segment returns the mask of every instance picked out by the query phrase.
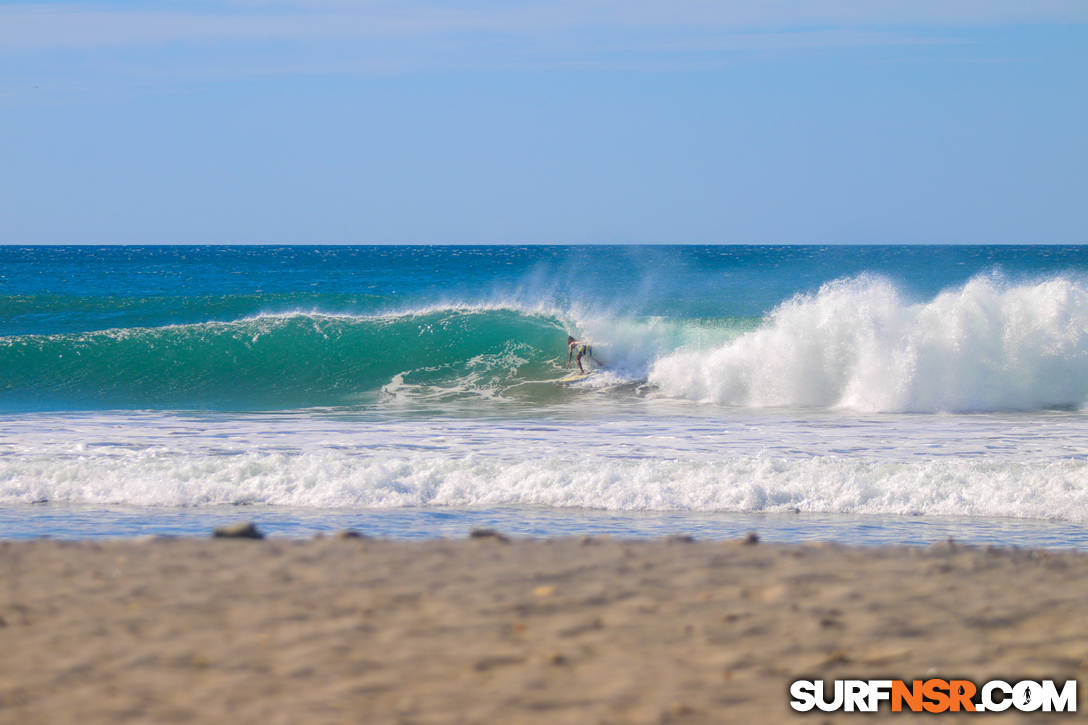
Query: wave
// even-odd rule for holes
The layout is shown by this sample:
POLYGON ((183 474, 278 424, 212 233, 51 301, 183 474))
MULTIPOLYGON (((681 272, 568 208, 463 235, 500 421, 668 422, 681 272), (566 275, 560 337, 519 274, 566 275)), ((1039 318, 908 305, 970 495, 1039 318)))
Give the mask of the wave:
POLYGON ((1081 408, 1088 400, 1088 284, 1064 276, 1014 283, 995 275, 980 276, 925 301, 912 301, 889 279, 865 275, 824 284, 818 291, 785 301, 762 318, 692 318, 637 315, 569 303, 560 309, 545 298, 471 304, 453 303, 382 313, 275 312, 232 320, 0 337, 0 406, 12 409, 89 408, 274 409, 419 402, 508 401, 537 405, 573 401, 595 389, 616 398, 634 395, 742 407, 834 408, 870 412, 984 412, 1081 408), (562 376, 567 332, 590 341, 608 371, 570 388, 542 384, 562 376))
POLYGON ((708 350, 678 350, 655 361, 648 379, 665 396, 744 407, 824 407, 876 412, 972 412, 1080 408, 1088 399, 1088 287, 1083 281, 1059 277, 1015 285, 995 275, 977 277, 926 302, 909 302, 889 280, 867 275, 826 284, 815 294, 798 296, 778 306, 758 328, 708 350))
POLYGON ((232 455, 165 454, 159 449, 123 454, 123 466, 116 455, 26 456, 7 458, 0 466, 0 503, 54 502, 159 506, 187 506, 260 504, 330 508, 344 507, 467 506, 532 505, 630 511, 785 512, 1016 517, 1088 522, 1088 494, 1081 484, 1088 475, 1088 461, 1067 459, 1048 461, 1001 461, 966 458, 897 462, 828 456, 798 458, 752 456, 671 460, 557 455, 521 460, 505 460, 487 456, 377 454, 363 457, 348 451, 320 449, 296 453, 242 452, 232 455))
POLYGON ((234 406, 263 408, 347 405, 374 394, 395 379, 418 384, 472 384, 485 388, 511 376, 543 374, 564 349, 563 323, 553 316, 487 308, 442 308, 387 315, 365 316, 296 313, 265 315, 233 321, 46 335, 23 335, 0 338, 0 391, 8 401, 148 407, 227 408, 234 406))
POLYGON ((180 296, 134 296, 41 294, 0 295, 0 335, 43 334, 56 334, 94 329, 129 327, 155 327, 204 322, 212 319, 233 320, 270 313, 286 313, 307 309, 367 314, 376 312, 389 304, 389 297, 374 294, 354 293, 283 292, 269 293, 180 296))
POLYGON ((588 381, 580 389, 617 387, 644 379, 652 360, 682 345, 721 337, 733 322, 624 317, 578 309, 559 310, 544 304, 498 302, 479 304, 443 304, 375 314, 337 314, 299 311, 261 314, 236 320, 48 334, 28 334, 0 337, 0 404, 19 409, 82 407, 217 409, 267 409, 357 405, 377 401, 415 403, 471 399, 513 399, 544 403, 562 400, 570 393, 555 386, 530 385, 557 380, 567 362, 565 337, 569 332, 593 340, 596 356, 608 363, 608 373, 588 381))

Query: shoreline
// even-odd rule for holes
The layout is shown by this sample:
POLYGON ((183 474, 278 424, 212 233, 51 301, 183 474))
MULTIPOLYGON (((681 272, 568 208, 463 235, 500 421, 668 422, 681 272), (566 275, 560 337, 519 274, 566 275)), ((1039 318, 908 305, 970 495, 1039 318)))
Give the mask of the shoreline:
MULTIPOLYGON (((245 515, 271 537, 302 540, 354 527, 374 537, 410 541, 465 537, 474 527, 495 527, 514 538, 558 538, 570 536, 607 536, 636 540, 649 540, 675 535, 690 535, 701 541, 719 541, 743 537, 749 531, 758 531, 763 541, 790 544, 830 542, 851 546, 909 545, 926 546, 951 539, 969 545, 1088 551, 1088 525, 1074 521, 1003 517, 795 512, 622 511, 522 505, 408 507, 381 509, 296 507, 280 505, 254 504, 244 507, 245 515)), ((239 520, 239 506, 227 504, 179 507, 51 502, 0 505, 0 540, 106 540, 153 536, 202 537, 213 528, 239 520)))
POLYGON ((1085 679, 1088 674, 1088 552, 960 546, 949 542, 929 547, 746 543, 742 541, 626 540, 597 537, 534 540, 493 537, 415 541, 326 537, 307 541, 151 538, 93 541, 0 541, 0 646, 0 721, 28 723, 169 722, 320 722, 435 723, 754 722, 819 717, 821 722, 858 718, 851 713, 801 714, 789 711, 788 683, 799 678, 848 678, 1085 679))

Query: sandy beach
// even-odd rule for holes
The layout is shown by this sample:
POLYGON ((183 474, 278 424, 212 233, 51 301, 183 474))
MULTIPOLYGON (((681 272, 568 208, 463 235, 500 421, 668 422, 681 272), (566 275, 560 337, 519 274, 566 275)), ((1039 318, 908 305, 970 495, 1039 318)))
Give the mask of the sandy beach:
MULTIPOLYGON (((972 548, 945 543, 926 548, 877 548, 672 540, 633 542, 605 538, 507 541, 495 537, 415 542, 330 537, 310 541, 165 539, 68 542, 44 540, 0 543, 0 721, 9 723, 206 722, 275 723, 756 723, 795 719, 823 723, 868 719, 856 714, 795 714, 789 710, 788 682, 798 678, 923 678, 929 676, 1082 679, 1088 667, 1088 554, 972 548)), ((1006 714, 1002 721, 1052 720, 1056 715, 1006 714)))

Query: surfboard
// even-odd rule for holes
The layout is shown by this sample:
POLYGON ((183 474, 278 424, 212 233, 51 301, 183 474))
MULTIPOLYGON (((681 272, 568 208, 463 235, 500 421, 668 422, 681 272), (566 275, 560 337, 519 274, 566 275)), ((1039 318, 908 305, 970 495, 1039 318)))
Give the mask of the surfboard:
POLYGON ((575 372, 567 376, 557 380, 554 382, 561 383, 569 383, 581 381, 593 374, 593 370, 582 373, 583 372, 575 372))

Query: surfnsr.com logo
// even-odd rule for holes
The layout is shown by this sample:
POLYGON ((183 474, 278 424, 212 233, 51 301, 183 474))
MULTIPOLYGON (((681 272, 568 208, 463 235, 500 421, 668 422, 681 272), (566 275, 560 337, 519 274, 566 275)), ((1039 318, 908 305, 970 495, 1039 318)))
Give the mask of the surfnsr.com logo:
POLYGON ((1053 680, 1008 682, 1000 680, 992 680, 979 686, 968 680, 930 678, 926 680, 914 680, 908 683, 902 680, 835 680, 826 684, 824 680, 796 680, 790 685, 791 709, 805 713, 815 709, 826 712, 876 712, 887 702, 892 712, 936 713, 953 712, 1002 712, 1011 708, 1023 712, 1077 712, 1077 680, 1066 680, 1060 689, 1053 680))

